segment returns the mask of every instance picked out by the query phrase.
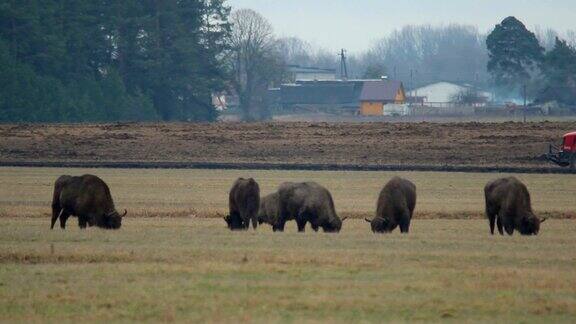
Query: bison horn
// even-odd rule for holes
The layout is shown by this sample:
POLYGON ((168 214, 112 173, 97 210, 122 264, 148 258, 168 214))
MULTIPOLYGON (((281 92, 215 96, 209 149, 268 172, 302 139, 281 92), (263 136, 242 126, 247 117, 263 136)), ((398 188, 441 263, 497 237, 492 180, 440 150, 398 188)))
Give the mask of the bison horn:
POLYGON ((373 221, 367 218, 365 218, 365 221, 369 223, 370 223, 372 222, 373 221))
POLYGON ((119 217, 123 217, 127 215, 127 211, 125 208, 124 213, 119 217))
POLYGON ((542 223, 546 221, 548 219, 546 218, 541 218, 540 221, 540 223, 542 223))
POLYGON ((346 220, 348 217, 349 216, 346 216, 341 219, 342 222, 346 220))

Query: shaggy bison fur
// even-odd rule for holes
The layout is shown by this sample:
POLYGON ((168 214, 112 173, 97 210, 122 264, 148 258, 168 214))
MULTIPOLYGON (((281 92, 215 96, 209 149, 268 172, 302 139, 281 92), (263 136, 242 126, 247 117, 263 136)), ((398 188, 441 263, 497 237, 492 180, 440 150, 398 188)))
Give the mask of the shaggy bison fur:
POLYGON ((523 235, 537 235, 540 228, 540 224, 546 219, 540 219, 534 215, 531 206, 531 201, 529 192, 526 186, 515 177, 508 177, 494 180, 488 183, 485 187, 486 216, 488 216, 491 234, 494 234, 494 228, 496 222, 500 234, 504 236, 504 230, 511 236, 516 229, 523 235))
POLYGON ((278 206, 279 202, 279 195, 277 191, 264 197, 260 201, 260 207, 258 213, 258 220, 259 224, 265 223, 273 226, 277 223, 279 216, 278 206))
POLYGON ((65 229, 67 219, 71 216, 77 216, 80 228, 84 229, 88 226, 96 226, 106 229, 117 229, 121 227, 122 217, 126 215, 126 210, 122 216, 116 210, 110 192, 109 188, 103 180, 93 175, 73 176, 63 175, 55 181, 52 205, 52 213, 51 228, 53 228, 57 220, 60 219, 60 228, 65 229))
POLYGON ((247 179, 239 178, 234 183, 229 194, 229 214, 224 218, 230 230, 248 230, 251 221, 254 229, 257 229, 257 215, 260 203, 260 191, 258 183, 252 178, 247 179))
POLYGON ((372 231, 376 233, 383 233, 392 232, 398 225, 402 233, 408 233, 412 216, 416 203, 416 186, 408 180, 399 177, 395 177, 388 182, 381 191, 377 203, 376 216, 373 220, 366 219, 371 225, 372 231))
POLYGON ((274 231, 283 231, 287 221, 292 219, 296 220, 299 232, 304 232, 306 223, 309 221, 314 231, 318 231, 320 227, 326 232, 340 232, 344 219, 340 219, 336 213, 332 196, 328 190, 315 182, 293 183, 288 182, 280 185, 278 192, 278 219, 273 226, 274 231))

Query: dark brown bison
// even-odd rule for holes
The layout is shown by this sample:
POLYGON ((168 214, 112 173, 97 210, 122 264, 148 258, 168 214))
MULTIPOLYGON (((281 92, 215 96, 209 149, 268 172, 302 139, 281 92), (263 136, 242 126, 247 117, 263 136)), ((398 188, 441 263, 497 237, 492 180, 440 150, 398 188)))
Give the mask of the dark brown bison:
POLYGON ((286 221, 294 219, 296 220, 299 232, 304 232, 306 223, 309 221, 314 231, 318 231, 320 227, 326 232, 340 232, 344 218, 342 220, 337 216, 331 194, 328 190, 315 182, 293 183, 287 182, 279 186, 278 193, 278 219, 273 226, 273 231, 283 231, 285 226, 286 221))
POLYGON ((259 224, 265 223, 273 226, 277 223, 279 215, 278 208, 278 201, 279 195, 277 191, 264 197, 260 201, 260 205, 258 213, 258 220, 259 224))
POLYGON ((531 206, 530 194, 526 186, 515 177, 509 177, 493 180, 484 187, 486 208, 485 211, 489 221, 491 234, 494 234, 494 227, 496 222, 500 234, 504 236, 504 230, 511 236, 516 228, 522 235, 537 235, 540 228, 540 224, 546 219, 540 219, 534 215, 531 206))
POLYGON ((257 216, 260 203, 260 191, 258 183, 252 178, 247 179, 239 178, 234 183, 229 194, 229 214, 224 218, 227 223, 229 229, 234 230, 244 230, 248 229, 251 220, 254 229, 257 229, 257 216))
POLYGON ((376 217, 372 220, 366 219, 371 225, 372 231, 376 233, 383 233, 392 232, 398 225, 402 233, 408 233, 412 216, 416 203, 416 186, 408 180, 398 177, 393 177, 384 187, 381 191, 377 203, 376 217))
POLYGON ((121 227, 122 217, 126 215, 126 210, 122 216, 116 210, 110 192, 109 188, 103 180, 94 175, 72 176, 63 175, 56 180, 54 187, 54 191, 52 205, 52 212, 51 229, 53 228, 57 219, 60 219, 60 227, 64 230, 67 219, 71 216, 77 216, 80 228, 84 229, 88 226, 96 226, 106 229, 117 229, 121 227))

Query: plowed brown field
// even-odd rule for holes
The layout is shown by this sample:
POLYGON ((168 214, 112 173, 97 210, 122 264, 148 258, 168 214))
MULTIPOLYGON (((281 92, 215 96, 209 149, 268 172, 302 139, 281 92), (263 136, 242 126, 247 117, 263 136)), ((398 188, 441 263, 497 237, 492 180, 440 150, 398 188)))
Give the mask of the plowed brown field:
POLYGON ((576 122, 501 123, 259 123, 171 124, 109 124, 87 125, 0 125, 0 161, 142 161, 259 163, 322 163, 372 165, 417 165, 549 167, 558 168, 538 158, 545 152, 550 142, 558 143, 564 133, 576 130, 576 122))

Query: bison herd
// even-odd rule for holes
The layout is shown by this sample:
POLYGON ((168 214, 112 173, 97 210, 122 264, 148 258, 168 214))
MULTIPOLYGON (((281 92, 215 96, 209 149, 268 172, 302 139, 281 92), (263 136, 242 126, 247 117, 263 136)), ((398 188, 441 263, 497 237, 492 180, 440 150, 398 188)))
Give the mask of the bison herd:
MULTIPOLYGON (((340 218, 337 214, 332 196, 326 188, 315 182, 304 182, 300 183, 288 182, 282 183, 275 192, 261 198, 259 184, 253 179, 238 178, 234 183, 229 194, 229 213, 224 219, 230 230, 247 230, 251 222, 254 229, 260 224, 266 223, 272 226, 273 231, 283 231, 287 221, 295 220, 299 232, 303 232, 308 222, 314 231, 322 230, 329 233, 340 232, 345 218, 340 218)), ((106 229, 119 229, 126 211, 121 215, 115 208, 109 188, 103 180, 93 175, 86 175, 77 177, 64 175, 57 179, 54 186, 51 229, 59 219, 61 228, 65 228, 67 219, 71 216, 77 216, 80 229, 95 226, 106 229)), ((486 207, 485 211, 493 235, 495 224, 500 234, 504 236, 504 231, 511 236, 515 229, 523 235, 537 235, 544 219, 537 218, 531 208, 530 195, 526 186, 513 176, 490 181, 484 188, 486 207)), ((416 202, 416 187, 411 181, 395 176, 383 188, 378 197, 375 216, 372 220, 366 219, 374 233, 388 233, 399 227, 402 233, 408 233, 416 202)))

